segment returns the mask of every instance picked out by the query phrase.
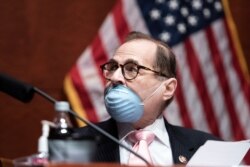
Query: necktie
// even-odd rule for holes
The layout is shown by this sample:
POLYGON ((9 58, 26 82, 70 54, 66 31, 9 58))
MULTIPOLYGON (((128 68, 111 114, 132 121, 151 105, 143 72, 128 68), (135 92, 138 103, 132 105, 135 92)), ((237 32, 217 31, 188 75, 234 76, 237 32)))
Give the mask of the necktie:
MULTIPOLYGON (((148 148, 149 144, 153 141, 155 136, 152 132, 143 130, 139 130, 139 131, 134 132, 128 136, 130 140, 134 145, 132 149, 137 153, 147 160, 151 165, 152 163, 152 159, 149 152, 148 148)), ((143 166, 147 165, 145 162, 138 157, 131 153, 130 154, 128 164, 130 165, 134 165, 143 166)))

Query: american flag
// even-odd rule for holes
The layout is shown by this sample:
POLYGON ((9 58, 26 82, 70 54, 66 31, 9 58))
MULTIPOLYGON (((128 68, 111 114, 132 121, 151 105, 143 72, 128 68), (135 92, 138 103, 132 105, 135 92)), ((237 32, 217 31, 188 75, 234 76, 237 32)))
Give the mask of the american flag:
POLYGON ((115 50, 124 40, 127 34, 131 31, 139 31, 150 35, 167 43, 173 50, 176 55, 178 66, 178 87, 174 100, 164 113, 165 116, 170 123, 209 132, 226 140, 241 140, 250 138, 250 83, 249 75, 239 43, 227 1, 210 0, 118 0, 114 7, 105 19, 92 43, 86 48, 75 64, 65 78, 65 89, 73 108, 80 116, 84 117, 93 122, 97 122, 109 118, 103 102, 103 93, 105 82, 99 66, 111 58, 115 50))

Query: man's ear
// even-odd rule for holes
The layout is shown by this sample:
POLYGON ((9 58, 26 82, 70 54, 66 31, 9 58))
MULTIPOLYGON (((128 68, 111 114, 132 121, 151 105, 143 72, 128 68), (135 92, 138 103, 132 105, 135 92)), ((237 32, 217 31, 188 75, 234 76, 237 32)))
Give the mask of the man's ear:
POLYGON ((174 94, 177 87, 177 80, 175 78, 171 78, 167 80, 166 80, 164 84, 164 86, 165 90, 164 88, 163 98, 165 101, 171 98, 171 96, 172 98, 174 94))

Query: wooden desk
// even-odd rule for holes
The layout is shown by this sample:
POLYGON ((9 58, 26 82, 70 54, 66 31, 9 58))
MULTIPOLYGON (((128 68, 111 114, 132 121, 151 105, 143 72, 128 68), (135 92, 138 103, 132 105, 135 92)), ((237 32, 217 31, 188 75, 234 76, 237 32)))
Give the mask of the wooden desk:
POLYGON ((61 164, 49 164, 48 167, 128 167, 128 166, 115 163, 89 163, 83 164, 85 163, 81 164, 71 164, 63 163, 61 164))
POLYGON ((14 167, 13 162, 12 160, 4 158, 0 158, 0 167, 14 167))
MULTIPOLYGON (((83 164, 85 163, 80 164, 68 163, 52 163, 45 166, 46 167, 128 167, 127 165, 122 165, 118 163, 103 163, 99 162, 101 163, 89 163, 83 164)), ((14 167, 13 161, 9 159, 4 158, 0 158, 0 167, 14 167)), ((172 165, 174 166, 170 166, 173 167, 183 167, 186 165, 172 165)), ((35 167, 34 165, 33 167, 35 167)), ((132 166, 128 166, 130 167, 132 166)))
MULTIPOLYGON (((94 163, 78 164, 68 164, 64 163, 60 164, 50 164, 46 167, 132 167, 134 166, 132 166, 122 165, 118 163, 108 163, 104 162, 106 163, 94 163)), ((185 167, 185 165, 172 165, 174 166, 169 166, 172 167, 185 167)), ((134 167, 137 167, 135 165, 134 167)))

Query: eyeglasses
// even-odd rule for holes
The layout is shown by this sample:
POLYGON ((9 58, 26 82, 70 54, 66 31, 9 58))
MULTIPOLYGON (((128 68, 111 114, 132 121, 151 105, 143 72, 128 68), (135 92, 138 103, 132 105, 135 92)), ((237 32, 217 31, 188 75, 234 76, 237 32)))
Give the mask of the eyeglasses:
POLYGON ((160 72, 156 71, 144 66, 139 65, 133 62, 128 62, 122 65, 117 63, 118 62, 108 62, 100 66, 101 70, 102 69, 103 74, 106 79, 110 79, 114 72, 120 67, 121 67, 122 73, 125 79, 127 80, 131 80, 136 78, 138 74, 140 69, 142 69, 146 70, 151 71, 160 76, 166 77, 168 76, 160 72))

